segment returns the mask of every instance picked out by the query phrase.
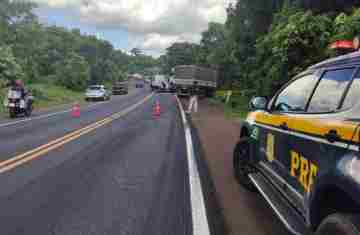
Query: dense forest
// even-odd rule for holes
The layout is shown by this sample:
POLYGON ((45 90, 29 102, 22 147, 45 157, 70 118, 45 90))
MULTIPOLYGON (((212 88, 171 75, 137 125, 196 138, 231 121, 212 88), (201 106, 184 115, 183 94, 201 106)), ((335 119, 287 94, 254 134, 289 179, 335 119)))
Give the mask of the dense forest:
POLYGON ((203 32, 200 44, 182 43, 176 43, 169 47, 166 54, 159 59, 165 71, 169 72, 172 66, 183 64, 197 64, 217 68, 221 71, 221 76, 224 87, 231 87, 242 90, 246 90, 250 96, 254 94, 270 95, 281 85, 310 65, 335 55, 329 48, 330 43, 339 39, 351 39, 360 32, 360 9, 356 8, 360 6, 359 1, 333 0, 271 0, 239 0, 227 8, 228 17, 225 24, 210 23, 207 31, 203 32))
POLYGON ((157 60, 149 56, 137 53, 134 55, 128 55, 120 50, 116 50, 108 41, 102 40, 94 36, 82 34, 79 29, 73 29, 71 30, 55 26, 47 26, 40 23, 37 18, 31 11, 37 6, 26 1, 22 1, 0 0, 0 84, 9 80, 22 78, 27 83, 49 83, 62 86, 74 90, 83 90, 88 84, 97 83, 108 83, 115 80, 120 80, 125 78, 126 73, 140 72, 157 64, 157 60))
POLYGON ((133 49, 133 55, 129 55, 113 47, 110 43, 95 36, 82 34, 79 29, 67 29, 56 26, 42 25, 32 11, 37 5, 23 1, 0 0, 0 84, 12 79, 21 78, 28 83, 51 83, 75 90, 83 90, 89 83, 106 83, 124 78, 127 73, 142 72, 161 63, 164 72, 169 74, 174 66, 185 64, 197 64, 217 68, 221 73, 222 86, 235 88, 259 94, 269 95, 279 86, 310 65, 334 55, 328 46, 332 42, 339 39, 350 39, 360 32, 360 13, 358 1, 351 0, 239 0, 227 7, 227 21, 223 24, 210 22, 208 29, 202 33, 202 38, 199 44, 189 43, 175 43, 168 48, 166 54, 157 59, 144 55, 137 49, 133 49))

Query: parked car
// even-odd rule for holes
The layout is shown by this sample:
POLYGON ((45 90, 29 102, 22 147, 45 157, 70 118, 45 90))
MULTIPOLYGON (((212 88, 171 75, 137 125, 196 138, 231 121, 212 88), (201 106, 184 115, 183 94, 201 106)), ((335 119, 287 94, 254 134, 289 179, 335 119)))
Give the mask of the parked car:
POLYGON ((113 84, 112 91, 113 95, 119 95, 128 94, 128 86, 129 86, 127 81, 123 82, 116 82, 113 84))
POLYGON ((137 88, 144 88, 144 84, 142 83, 136 83, 135 86, 137 88))
POLYGON ((288 229, 292 234, 343 235, 358 235, 360 230, 360 129, 360 53, 356 52, 351 54, 331 59, 310 67, 279 90, 273 98, 257 97, 252 99, 250 103, 251 111, 241 129, 240 139, 234 150, 234 174, 241 185, 251 191, 256 191, 260 193, 288 229))
POLYGON ((93 86, 89 86, 86 92, 85 97, 86 101, 93 101, 100 100, 104 101, 106 100, 110 100, 111 96, 110 92, 106 89, 104 85, 91 85, 93 86))

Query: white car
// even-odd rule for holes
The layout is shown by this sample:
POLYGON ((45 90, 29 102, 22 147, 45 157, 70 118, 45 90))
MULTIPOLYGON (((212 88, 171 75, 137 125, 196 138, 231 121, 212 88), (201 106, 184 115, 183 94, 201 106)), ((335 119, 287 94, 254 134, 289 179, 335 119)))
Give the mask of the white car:
POLYGON ((111 96, 110 92, 108 92, 104 85, 92 85, 91 87, 90 85, 86 91, 85 97, 86 101, 91 101, 100 100, 104 101, 106 100, 110 100, 110 96, 111 96))

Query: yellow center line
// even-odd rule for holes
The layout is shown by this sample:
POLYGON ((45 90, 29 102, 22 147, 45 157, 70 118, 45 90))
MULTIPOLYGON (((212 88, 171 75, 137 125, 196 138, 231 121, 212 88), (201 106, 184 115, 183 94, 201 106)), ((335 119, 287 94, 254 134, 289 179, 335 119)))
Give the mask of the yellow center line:
POLYGON ((76 139, 105 125, 110 123, 115 120, 118 119, 127 114, 148 100, 154 95, 152 93, 139 102, 128 108, 107 118, 103 119, 85 127, 75 131, 41 146, 32 150, 19 155, 2 162, 0 162, 0 174, 13 169, 28 162, 38 158, 45 154, 62 146, 76 139))
POLYGON ((70 133, 62 137, 52 141, 39 147, 32 150, 24 153, 5 161, 1 162, 0 163, 0 168, 19 160, 27 156, 35 153, 42 150, 43 149, 50 147, 55 144, 66 139, 78 134, 79 133, 99 124, 100 124, 106 120, 107 119, 104 119, 85 127, 70 133))
POLYGON ((45 148, 33 154, 29 155, 26 157, 24 157, 17 161, 7 165, 4 167, 0 168, 0 174, 10 170, 16 167, 33 160, 40 157, 45 154, 62 146, 69 142, 78 138, 81 136, 86 134, 94 130, 111 122, 113 121, 111 120, 106 120, 106 122, 102 122, 102 123, 95 126, 68 138, 47 148, 45 148))

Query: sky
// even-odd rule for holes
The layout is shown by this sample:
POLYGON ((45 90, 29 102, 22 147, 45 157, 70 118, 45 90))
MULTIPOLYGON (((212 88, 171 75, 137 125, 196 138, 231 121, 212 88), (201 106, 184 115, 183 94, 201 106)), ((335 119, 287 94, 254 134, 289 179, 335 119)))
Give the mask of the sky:
POLYGON ((201 38, 201 32, 206 30, 209 22, 215 22, 224 23, 226 20, 226 6, 235 0, 30 0, 38 4, 38 8, 34 10, 42 23, 50 25, 54 24, 68 28, 79 28, 82 33, 97 35, 101 38, 109 41, 118 49, 129 51, 135 47, 141 48, 146 54, 157 57, 165 52, 165 49, 175 42, 189 42, 198 43, 201 38))

